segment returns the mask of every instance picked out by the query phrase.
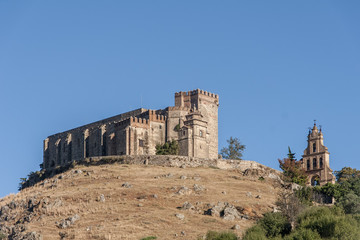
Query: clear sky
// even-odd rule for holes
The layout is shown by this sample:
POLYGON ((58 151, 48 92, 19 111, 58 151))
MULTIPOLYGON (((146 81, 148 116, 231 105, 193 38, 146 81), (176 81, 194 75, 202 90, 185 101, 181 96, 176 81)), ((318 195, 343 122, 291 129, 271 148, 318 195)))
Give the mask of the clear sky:
POLYGON ((174 92, 203 89, 220 95, 219 121, 219 148, 223 147, 230 136, 238 137, 247 146, 243 157, 278 169, 278 158, 285 158, 289 145, 299 159, 306 146, 307 133, 315 118, 323 127, 324 141, 330 152, 330 164, 333 170, 339 170, 344 166, 360 168, 359 153, 360 137, 360 78, 360 1, 333 1, 329 0, 307 1, 255 1, 199 1, 93 1, 89 0, 65 1, 4 1, 0 2, 0 168, 0 197, 16 191, 21 177, 26 177, 29 172, 38 170, 42 159, 43 140, 49 135, 141 107, 155 109, 174 105, 174 92))

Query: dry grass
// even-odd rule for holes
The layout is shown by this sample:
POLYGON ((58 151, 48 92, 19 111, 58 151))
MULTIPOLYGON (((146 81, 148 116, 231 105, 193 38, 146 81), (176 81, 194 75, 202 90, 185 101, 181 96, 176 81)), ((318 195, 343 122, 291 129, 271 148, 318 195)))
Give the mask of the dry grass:
POLYGON ((252 210, 254 215, 259 215, 271 210, 275 203, 278 190, 270 180, 261 181, 242 176, 242 173, 235 170, 223 170, 211 168, 175 168, 155 166, 123 165, 116 164, 109 165, 86 167, 80 166, 76 168, 84 171, 78 175, 71 170, 62 174, 64 178, 58 179, 55 187, 50 187, 52 183, 58 176, 53 177, 49 182, 43 185, 39 184, 24 190, 15 195, 10 195, 0 200, 0 207, 13 200, 20 201, 36 195, 38 199, 47 197, 52 200, 61 199, 62 206, 51 208, 35 216, 27 226, 28 231, 35 231, 41 233, 44 239, 60 239, 59 232, 67 233, 67 239, 140 239, 147 236, 156 236, 160 239, 194 239, 205 234, 209 230, 228 230, 237 223, 242 228, 236 232, 239 236, 249 227, 254 224, 255 220, 246 220, 226 221, 220 218, 204 215, 202 210, 206 210, 209 203, 215 204, 219 201, 228 202, 234 205, 252 210), (77 214, 81 217, 72 227, 65 229, 58 229, 55 222, 68 217, 77 214), (176 188, 183 186, 193 189, 194 184, 204 186, 207 190, 197 193, 193 190, 191 194, 183 195, 176 194, 176 188), (199 212, 179 209, 186 200, 194 205, 198 202, 199 212), (180 220, 174 216, 177 212, 185 215, 185 220, 180 220), (121 186, 125 182, 132 184, 132 188, 125 188, 121 186), (105 202, 97 201, 102 193, 105 197, 105 202), (186 180, 180 179, 181 175, 187 176, 186 180), (172 177, 163 177, 171 172, 172 177), (252 197, 247 196, 248 191, 252 193, 252 197), (181 231, 186 232, 186 236, 182 236, 181 231), (255 198, 259 194, 261 198, 255 198), (159 196, 155 199, 153 195, 159 196))

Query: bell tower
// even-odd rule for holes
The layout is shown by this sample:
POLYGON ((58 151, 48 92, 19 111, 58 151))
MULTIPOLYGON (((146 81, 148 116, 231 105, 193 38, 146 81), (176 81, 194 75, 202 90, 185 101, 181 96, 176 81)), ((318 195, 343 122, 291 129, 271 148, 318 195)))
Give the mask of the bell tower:
POLYGON ((315 120, 313 128, 309 130, 308 139, 308 147, 304 150, 304 154, 302 160, 302 166, 308 176, 307 184, 312 186, 319 185, 323 185, 327 183, 335 183, 335 178, 330 167, 329 162, 329 154, 328 148, 324 146, 323 139, 323 135, 321 127, 318 129, 315 120))

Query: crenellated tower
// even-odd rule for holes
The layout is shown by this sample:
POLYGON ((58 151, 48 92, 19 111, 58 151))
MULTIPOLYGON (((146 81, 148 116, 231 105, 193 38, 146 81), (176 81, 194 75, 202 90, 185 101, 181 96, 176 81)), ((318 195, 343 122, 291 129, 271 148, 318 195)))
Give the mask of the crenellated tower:
POLYGON ((179 124, 180 130, 178 133, 178 138, 180 146, 180 153, 181 155, 205 158, 218 158, 218 117, 219 95, 198 89, 192 91, 175 93, 175 107, 182 109, 190 109, 181 116, 179 124))
POLYGON ((316 123, 314 123, 313 129, 309 130, 308 139, 308 145, 304 152, 302 161, 302 165, 308 175, 308 179, 307 184, 310 185, 323 185, 327 183, 335 183, 335 178, 330 167, 329 160, 329 154, 328 148, 324 146, 323 139, 323 135, 322 130, 317 128, 316 123))

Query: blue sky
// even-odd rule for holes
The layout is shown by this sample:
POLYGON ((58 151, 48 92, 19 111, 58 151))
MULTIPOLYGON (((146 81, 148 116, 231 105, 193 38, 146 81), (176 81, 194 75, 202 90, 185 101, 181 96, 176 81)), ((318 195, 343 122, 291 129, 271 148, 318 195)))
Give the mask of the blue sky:
POLYGON ((360 68, 360 1, 314 1, 99 1, 0 1, 0 150, 1 154, 0 197, 17 191, 19 179, 38 169, 42 159, 42 141, 49 135, 140 107, 156 109, 174 105, 173 92, 201 89, 220 94, 219 123, 219 148, 223 147, 230 136, 238 137, 246 147, 243 158, 256 161, 274 168, 278 168, 277 159, 286 156, 288 145, 300 157, 306 146, 306 136, 315 118, 323 127, 325 145, 329 148, 332 170, 338 170, 345 166, 360 168, 359 156, 360 114, 359 110, 360 68))

